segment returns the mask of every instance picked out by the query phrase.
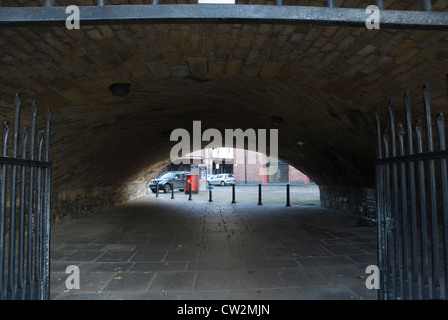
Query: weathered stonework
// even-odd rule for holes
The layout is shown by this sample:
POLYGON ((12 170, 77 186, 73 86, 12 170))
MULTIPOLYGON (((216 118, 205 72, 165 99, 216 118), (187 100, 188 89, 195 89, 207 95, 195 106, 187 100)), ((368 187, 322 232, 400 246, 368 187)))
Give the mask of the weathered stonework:
MULTIPOLYGON (((80 30, 68 30, 63 27, 0 28, 0 83, 2 91, 1 115, 9 113, 14 93, 21 92, 25 113, 32 99, 38 99, 41 115, 47 106, 53 109, 53 124, 51 140, 51 158, 53 162, 54 208, 54 221, 67 221, 103 207, 114 205, 146 192, 146 184, 168 159, 173 142, 169 141, 169 133, 176 128, 191 129, 193 120, 202 120, 202 129, 216 128, 222 131, 228 128, 279 129, 279 156, 315 181, 324 190, 322 204, 344 211, 370 208, 370 200, 362 199, 364 193, 348 191, 374 188, 376 147, 374 109, 379 105, 385 110, 388 100, 393 99, 399 109, 405 92, 410 91, 415 115, 422 109, 421 84, 430 83, 433 113, 446 111, 445 75, 448 70, 448 32, 416 30, 369 30, 360 28, 317 27, 294 25, 192 24, 82 26, 80 30), (131 93, 125 97, 113 97, 108 87, 115 82, 131 82, 131 93), (279 127, 272 123, 272 115, 285 120, 279 127)), ((391 9, 408 9, 419 5, 408 1, 395 1, 386 5, 391 9)), ((433 1, 434 10, 448 10, 446 1, 433 1)))
POLYGON ((319 185, 321 205, 339 212, 358 216, 358 223, 361 225, 374 225, 376 222, 376 209, 377 211, 375 196, 375 189, 373 188, 327 187, 319 185))
POLYGON ((131 184, 120 189, 113 187, 102 187, 87 189, 68 190, 62 191, 58 190, 54 190, 52 194, 52 223, 55 225, 63 224, 73 220, 83 218, 96 213, 104 209, 118 205, 126 201, 143 197, 148 194, 146 189, 147 183, 131 184))

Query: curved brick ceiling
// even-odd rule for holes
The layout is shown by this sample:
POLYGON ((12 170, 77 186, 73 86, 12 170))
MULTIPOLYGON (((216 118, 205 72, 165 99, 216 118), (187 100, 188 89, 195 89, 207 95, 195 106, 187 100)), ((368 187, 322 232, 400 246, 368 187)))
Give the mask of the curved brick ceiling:
POLYGON ((279 157, 303 171, 321 185, 374 186, 375 134, 374 109, 381 104, 385 113, 388 99, 395 99, 399 111, 404 91, 411 91, 415 116, 421 115, 421 86, 425 81, 431 84, 433 112, 447 111, 445 76, 448 71, 448 32, 389 30, 373 31, 355 28, 231 24, 209 25, 163 25, 83 26, 80 31, 54 27, 0 29, 0 80, 4 105, 10 103, 15 92, 20 92, 27 106, 32 99, 37 99, 41 107, 51 107, 53 111, 52 154, 54 165, 54 185, 61 189, 121 185, 129 181, 149 178, 169 156, 172 143, 166 133, 175 128, 191 129, 193 120, 201 120, 203 130, 211 127, 221 129, 232 128, 279 128, 279 157), (114 82, 129 82, 133 85, 127 97, 113 97, 108 88, 114 82), (271 116, 281 117, 285 121, 278 127, 272 123, 271 116))

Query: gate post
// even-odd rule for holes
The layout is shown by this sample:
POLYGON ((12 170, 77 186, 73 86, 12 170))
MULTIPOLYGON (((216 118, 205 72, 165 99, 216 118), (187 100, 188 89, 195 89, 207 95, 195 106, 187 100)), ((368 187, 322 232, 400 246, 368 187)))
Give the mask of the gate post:
MULTIPOLYGON (((0 196, 1 194, 0 203, 0 300, 4 300, 4 275, 5 259, 6 237, 6 198, 7 192, 6 188, 7 180, 7 164, 1 164, 1 179, 0 196)), ((8 149, 9 127, 9 123, 5 121, 3 125, 2 132, 2 156, 7 158, 8 154, 8 149)))
MULTIPOLYGON (((379 300, 386 300, 387 298, 386 294, 387 290, 386 266, 385 261, 386 247, 385 212, 383 207, 384 199, 384 181, 383 164, 376 164, 376 188, 377 210, 378 247, 378 263, 380 270, 380 288, 378 292, 378 296, 379 300)), ((377 107, 375 115, 376 115, 376 123, 377 145, 377 155, 378 159, 383 159, 381 131, 381 116, 379 107, 377 107)))
MULTIPOLYGON (((16 260, 15 256, 16 250, 15 251, 16 211, 16 207, 17 201, 16 197, 17 187, 17 165, 12 165, 11 176, 10 205, 10 222, 9 239, 8 270, 8 282, 6 299, 11 300, 15 300, 15 264, 16 260)), ((11 158, 18 158, 18 139, 20 120, 20 99, 17 94, 14 101, 14 119, 12 141, 12 151, 11 158)))
MULTIPOLYGON (((443 240, 444 260, 445 264, 444 269, 445 277, 448 277, 448 197, 446 196, 442 198, 443 223, 443 227, 444 233, 443 240)), ((443 114, 439 113, 437 116, 437 123, 439 147, 440 150, 446 150, 444 118, 443 114)), ((442 158, 440 161, 441 188, 441 195, 448 195, 448 179, 446 159, 442 158)), ((445 299, 448 299, 448 279, 445 279, 445 299)), ((447 78, 448 81, 448 75, 447 78)))

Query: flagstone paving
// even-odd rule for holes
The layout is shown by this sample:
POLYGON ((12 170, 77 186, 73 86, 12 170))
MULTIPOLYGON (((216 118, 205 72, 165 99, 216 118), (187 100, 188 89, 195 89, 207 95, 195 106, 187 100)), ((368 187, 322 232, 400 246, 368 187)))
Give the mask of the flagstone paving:
POLYGON ((167 195, 153 196, 127 202, 122 205, 52 229, 51 244, 51 299, 201 299, 238 300, 251 299, 274 300, 316 299, 321 300, 333 299, 352 300, 377 299, 377 292, 366 288, 366 266, 377 263, 376 227, 358 226, 356 217, 336 213, 318 206, 305 206, 295 205, 288 207, 277 204, 262 204, 209 202, 196 198, 189 202, 183 195, 177 194, 174 200, 167 195), (67 289, 65 282, 68 276, 65 272, 68 265, 77 265, 80 271, 80 289, 67 289))

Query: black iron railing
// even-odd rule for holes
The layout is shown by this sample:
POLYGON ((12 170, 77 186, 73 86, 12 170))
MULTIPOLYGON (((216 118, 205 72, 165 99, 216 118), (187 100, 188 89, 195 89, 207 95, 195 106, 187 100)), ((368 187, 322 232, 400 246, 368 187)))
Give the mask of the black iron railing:
POLYGON ((0 299, 16 300, 31 299, 38 300, 49 299, 49 279, 50 215, 51 165, 49 161, 49 140, 51 113, 47 112, 45 130, 36 134, 37 106, 34 102, 31 109, 31 125, 29 131, 25 126, 19 139, 21 104, 20 97, 16 95, 14 103, 14 120, 12 130, 6 120, 3 125, 0 165, 0 299), (12 146, 9 146, 9 140, 12 140, 12 146), (19 155, 19 143, 22 147, 19 155))
POLYGON ((437 134, 434 138, 430 101, 429 85, 425 84, 423 90, 425 129, 420 119, 412 124, 410 94, 405 94, 404 101, 406 124, 395 124, 395 108, 393 102, 389 102, 390 127, 381 133, 381 116, 377 108, 377 133, 378 155, 377 165, 378 243, 378 260, 381 273, 380 299, 448 299, 448 191, 447 168, 448 151, 446 147, 444 117, 443 113, 437 114, 436 121, 437 134))

